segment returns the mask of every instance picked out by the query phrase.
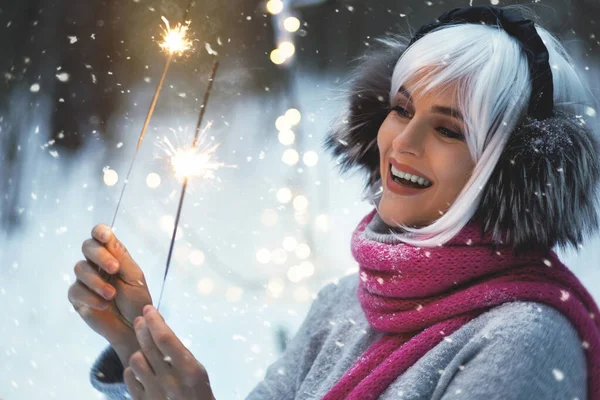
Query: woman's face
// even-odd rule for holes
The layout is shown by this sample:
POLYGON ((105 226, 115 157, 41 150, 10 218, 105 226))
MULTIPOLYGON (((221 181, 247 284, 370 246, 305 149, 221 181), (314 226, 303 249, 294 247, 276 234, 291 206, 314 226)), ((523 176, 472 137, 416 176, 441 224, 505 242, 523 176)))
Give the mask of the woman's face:
POLYGON ((451 205, 468 180, 475 165, 471 158, 464 136, 464 124, 456 106, 453 102, 455 89, 451 88, 444 91, 434 91, 413 102, 410 84, 400 88, 397 94, 396 106, 389 114, 379 129, 377 139, 380 156, 380 164, 383 187, 383 192, 379 207, 379 215, 389 226, 395 226, 399 223, 415 227, 422 227, 432 223, 442 215, 451 205), (398 174, 402 178, 395 178, 391 171, 398 174))

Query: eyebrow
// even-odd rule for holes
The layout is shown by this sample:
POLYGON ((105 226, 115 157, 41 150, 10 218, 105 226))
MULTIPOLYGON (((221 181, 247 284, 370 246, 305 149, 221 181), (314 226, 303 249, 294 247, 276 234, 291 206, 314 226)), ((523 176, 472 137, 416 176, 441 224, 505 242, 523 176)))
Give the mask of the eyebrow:
MULTIPOLYGON (((453 108, 444 106, 435 105, 431 107, 432 111, 438 113, 452 117, 462 121, 460 122, 464 121, 461 113, 457 110, 453 108)), ((402 94, 412 103, 414 102, 410 93, 404 86, 401 86, 398 91, 398 93, 402 94)))

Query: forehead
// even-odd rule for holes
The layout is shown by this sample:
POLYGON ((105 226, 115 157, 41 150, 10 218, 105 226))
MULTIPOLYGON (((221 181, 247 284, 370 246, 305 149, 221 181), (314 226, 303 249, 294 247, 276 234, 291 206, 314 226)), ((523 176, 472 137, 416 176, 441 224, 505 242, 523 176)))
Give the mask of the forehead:
POLYGON ((453 105, 457 96, 457 85, 446 85, 443 87, 439 86, 427 89, 425 92, 428 83, 415 84, 411 82, 405 82, 398 90, 397 95, 402 95, 412 102, 424 101, 442 105, 453 105))

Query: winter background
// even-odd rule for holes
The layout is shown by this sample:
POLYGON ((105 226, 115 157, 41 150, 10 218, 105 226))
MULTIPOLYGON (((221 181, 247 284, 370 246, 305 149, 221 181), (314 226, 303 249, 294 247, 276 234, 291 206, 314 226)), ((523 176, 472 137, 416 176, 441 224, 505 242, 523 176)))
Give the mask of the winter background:
MULTIPOLYGON (((102 399, 89 383, 90 366, 107 343, 80 320, 67 299, 67 289, 74 279, 73 266, 82 257, 80 249, 95 223, 110 222, 151 99, 167 57, 158 49, 163 15, 174 23, 181 20, 187 7, 195 40, 194 51, 176 59, 171 68, 132 173, 114 229, 145 272, 155 303, 160 291, 181 186, 159 144, 164 138, 182 146, 191 142, 213 55, 217 51, 221 64, 204 120, 213 124, 207 132, 208 143, 220 143, 215 156, 229 167, 219 169, 214 180, 190 181, 161 309, 171 327, 206 367, 217 399, 242 399, 260 381, 268 365, 277 358, 302 321, 320 287, 358 269, 349 248, 351 232, 373 205, 361 200, 362 175, 341 176, 333 159, 322 151, 322 139, 344 105, 343 91, 355 59, 382 35, 416 29, 449 8, 469 5, 468 1, 253 0, 207 1, 172 0, 0 0, 0 305, 0 399, 102 399), (296 51, 282 64, 274 64, 281 42, 293 42, 296 51), (291 108, 298 110, 301 121, 293 121, 291 108)), ((597 22, 591 16, 600 14, 596 0, 547 0, 530 3, 545 25, 565 41, 595 96, 599 90, 597 22)), ((583 244, 580 252, 561 253, 562 258, 600 302, 600 240, 595 236, 583 244)))

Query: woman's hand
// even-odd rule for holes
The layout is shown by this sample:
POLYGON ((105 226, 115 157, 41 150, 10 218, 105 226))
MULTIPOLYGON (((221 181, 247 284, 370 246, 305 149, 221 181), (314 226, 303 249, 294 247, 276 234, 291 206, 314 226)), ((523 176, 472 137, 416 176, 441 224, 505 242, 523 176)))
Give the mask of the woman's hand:
POLYGON ((144 306, 152 303, 143 272, 120 241, 116 237, 107 225, 99 224, 94 227, 90 238, 83 242, 82 249, 85 260, 77 262, 74 269, 76 280, 70 287, 68 293, 68 299, 85 322, 96 332, 107 339, 118 355, 125 368, 132 353, 140 349, 134 331, 121 320, 119 313, 132 325, 135 318, 141 315, 144 306), (99 274, 99 269, 105 271, 105 275, 99 274), (109 280, 104 278, 109 275, 109 280))
POLYGON ((204 366, 200 364, 166 324, 163 318, 155 308, 149 305, 144 308, 144 316, 136 318, 134 325, 136 334, 141 350, 133 354, 129 361, 129 365, 124 372, 124 379, 130 393, 134 400, 215 400, 210 385, 209 378, 204 366))

